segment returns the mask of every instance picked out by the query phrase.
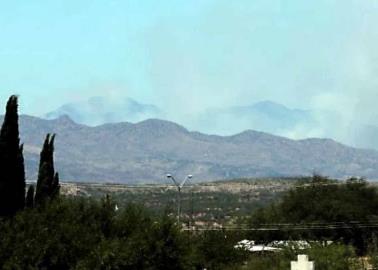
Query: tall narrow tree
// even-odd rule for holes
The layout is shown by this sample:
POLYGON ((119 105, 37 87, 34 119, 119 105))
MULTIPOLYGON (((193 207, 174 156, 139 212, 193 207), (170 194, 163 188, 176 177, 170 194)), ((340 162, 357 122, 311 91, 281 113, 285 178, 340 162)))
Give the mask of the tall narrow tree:
POLYGON ((51 188, 50 194, 51 198, 57 198, 55 197, 59 196, 60 191, 59 174, 57 171, 54 176, 54 177, 51 188))
POLYGON ((26 197, 25 202, 25 207, 28 208, 33 208, 34 206, 34 185, 30 185, 32 186, 29 186, 26 197))
POLYGON ((53 199, 58 195, 60 186, 59 183, 59 178, 58 173, 55 173, 54 166, 54 157, 53 159, 55 134, 51 136, 47 134, 40 156, 40 160, 38 177, 35 198, 35 204, 40 204, 46 201, 46 199, 53 199))
POLYGON ((18 119, 19 121, 18 112, 18 97, 13 95, 9 99, 6 106, 6 111, 3 124, 2 125, 0 133, 0 216, 9 216, 24 208, 25 204, 25 173, 24 166, 23 149, 22 145, 20 146, 19 132, 18 119))

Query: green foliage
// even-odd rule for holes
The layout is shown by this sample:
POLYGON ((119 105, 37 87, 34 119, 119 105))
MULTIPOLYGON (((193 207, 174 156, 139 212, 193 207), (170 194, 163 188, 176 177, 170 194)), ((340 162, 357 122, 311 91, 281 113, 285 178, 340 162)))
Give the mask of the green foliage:
POLYGON ((60 190, 59 173, 57 172, 56 172, 53 179, 51 186, 50 193, 50 197, 54 199, 55 198, 58 196, 59 196, 60 190))
POLYGON ((354 178, 350 179, 344 184, 317 178, 312 183, 290 190, 279 202, 258 211, 253 215, 250 221, 251 225, 257 227, 262 226, 262 224, 304 224, 305 229, 310 224, 325 224, 322 228, 316 229, 308 229, 291 231, 289 226, 278 231, 266 233, 255 233, 250 235, 251 239, 258 239, 267 241, 281 239, 314 239, 319 240, 323 239, 340 240, 347 244, 352 244, 357 248, 359 253, 365 253, 374 229, 360 228, 359 224, 367 224, 376 220, 378 213, 378 198, 376 189, 368 185, 366 181, 354 178), (327 224, 334 224, 343 225, 346 227, 339 226, 338 229, 327 229, 327 224))
POLYGON ((243 235, 239 233, 235 232, 217 231, 206 231, 202 233, 197 235, 197 239, 195 247, 195 254, 199 269, 224 269, 228 267, 235 267, 242 264, 248 257, 248 252, 241 250, 235 249, 235 243, 243 239, 243 235))
POLYGON ((355 257, 354 249, 350 246, 343 245, 339 244, 333 244, 327 247, 317 244, 318 245, 313 245, 311 249, 307 250, 305 254, 308 254, 310 259, 316 262, 315 269, 330 270, 343 270, 362 269, 360 268, 354 268, 357 266, 352 263, 352 261, 355 257))
POLYGON ((36 192, 35 199, 35 204, 40 205, 44 203, 49 199, 54 199, 59 193, 59 177, 58 173, 55 173, 53 156, 54 152, 54 146, 55 134, 50 137, 50 134, 47 134, 42 150, 40 154, 40 161, 36 192))
POLYGON ((8 101, 6 107, 6 111, 3 123, 0 132, 0 216, 12 216, 18 211, 24 208, 25 200, 25 175, 24 166, 23 149, 22 145, 20 146, 18 119, 18 100, 17 96, 11 96, 8 101))
MULTIPOLYGON (((248 216, 262 206, 267 205, 283 195, 284 191, 294 184, 295 180, 285 181, 275 180, 265 184, 269 187, 265 187, 262 179, 261 182, 248 182, 241 187, 237 186, 238 191, 236 193, 233 188, 220 183, 221 187, 216 186, 215 191, 208 187, 209 184, 197 185, 194 187, 185 187, 182 189, 181 210, 181 220, 186 224, 197 222, 200 224, 211 224, 215 222, 224 225, 232 225, 239 221, 245 223, 242 219, 247 219, 248 216)), ((177 209, 177 191, 166 187, 156 186, 144 186, 142 185, 137 188, 127 187, 127 185, 116 185, 112 184, 94 185, 82 183, 83 184, 77 184, 82 196, 102 197, 106 194, 111 192, 113 198, 122 206, 131 203, 137 203, 143 205, 157 213, 164 213, 168 208, 172 214, 176 215, 177 209)))
POLYGON ((224 238, 224 234, 189 234, 180 230, 173 219, 169 218, 166 214, 156 217, 150 214, 143 206, 129 205, 116 211, 114 207, 114 203, 109 196, 100 201, 81 198, 68 198, 60 197, 43 207, 29 208, 19 213, 13 218, 0 221, 1 238, 0 243, 0 269, 169 269, 195 269, 200 266, 207 266, 211 269, 217 269, 241 262, 243 258, 233 247, 237 238, 224 238))
POLYGON ((29 186, 26 197, 25 202, 25 206, 28 208, 33 208, 34 206, 34 194, 35 192, 34 185, 30 185, 32 186, 29 186))
POLYGON ((372 238, 372 240, 370 244, 369 251, 369 263, 372 265, 373 269, 378 269, 378 235, 376 234, 374 234, 372 238))
POLYGON ((253 255, 251 259, 248 261, 246 267, 243 269, 250 270, 259 269, 280 270, 285 270, 290 269, 290 260, 293 259, 292 256, 288 257, 289 256, 284 256, 287 254, 278 253, 274 253, 276 254, 271 254, 253 255))

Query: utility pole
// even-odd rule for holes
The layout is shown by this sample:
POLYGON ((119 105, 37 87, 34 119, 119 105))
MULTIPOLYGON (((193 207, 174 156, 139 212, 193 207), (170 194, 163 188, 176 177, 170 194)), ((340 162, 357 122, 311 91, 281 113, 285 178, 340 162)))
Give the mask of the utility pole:
POLYGON ((178 194, 177 199, 178 203, 177 210, 177 222, 178 226, 180 224, 181 206, 181 191, 183 187, 187 181, 187 180, 192 178, 193 177, 192 175, 188 175, 181 183, 178 183, 174 177, 170 174, 167 174, 166 177, 172 180, 174 184, 177 188, 178 194))

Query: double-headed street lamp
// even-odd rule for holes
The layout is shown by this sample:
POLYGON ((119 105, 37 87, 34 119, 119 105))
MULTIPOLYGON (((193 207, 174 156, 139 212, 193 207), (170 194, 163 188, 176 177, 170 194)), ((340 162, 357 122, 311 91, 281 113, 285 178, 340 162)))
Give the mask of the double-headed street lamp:
POLYGON ((167 178, 171 179, 176 187, 177 187, 178 193, 178 209, 177 220, 178 226, 180 223, 181 205, 181 190, 187 181, 193 177, 192 175, 188 175, 181 183, 178 183, 174 177, 170 174, 166 174, 167 178))

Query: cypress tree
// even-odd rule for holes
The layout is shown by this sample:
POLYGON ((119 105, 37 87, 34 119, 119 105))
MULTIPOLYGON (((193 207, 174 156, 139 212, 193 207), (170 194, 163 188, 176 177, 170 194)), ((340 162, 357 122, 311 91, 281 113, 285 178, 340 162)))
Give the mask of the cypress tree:
POLYGON ((34 194, 35 192, 34 185, 31 185, 28 190, 27 193, 25 201, 25 206, 28 208, 33 208, 34 206, 34 194))
POLYGON ((60 186, 59 183, 59 177, 58 173, 55 173, 54 166, 54 158, 53 160, 54 146, 55 134, 51 136, 47 134, 42 150, 40 154, 40 160, 38 177, 35 198, 35 205, 40 204, 46 201, 46 199, 52 199, 56 197, 59 193, 60 186))
POLYGON ((19 210, 23 209, 25 205, 25 176, 23 152, 23 145, 20 146, 18 118, 18 97, 13 95, 9 99, 6 106, 6 111, 3 123, 0 132, 0 216, 10 216, 14 214, 19 210))
POLYGON ((50 194, 51 198, 55 198, 59 196, 60 190, 59 178, 59 174, 57 171, 54 176, 53 182, 52 182, 50 194))
POLYGON ((26 180, 25 173, 25 166, 24 162, 23 149, 24 145, 22 144, 21 144, 18 151, 16 167, 17 179, 19 179, 18 188, 18 192, 16 193, 17 199, 16 197, 19 207, 18 209, 23 209, 25 206, 25 197, 26 185, 25 178, 26 180))

